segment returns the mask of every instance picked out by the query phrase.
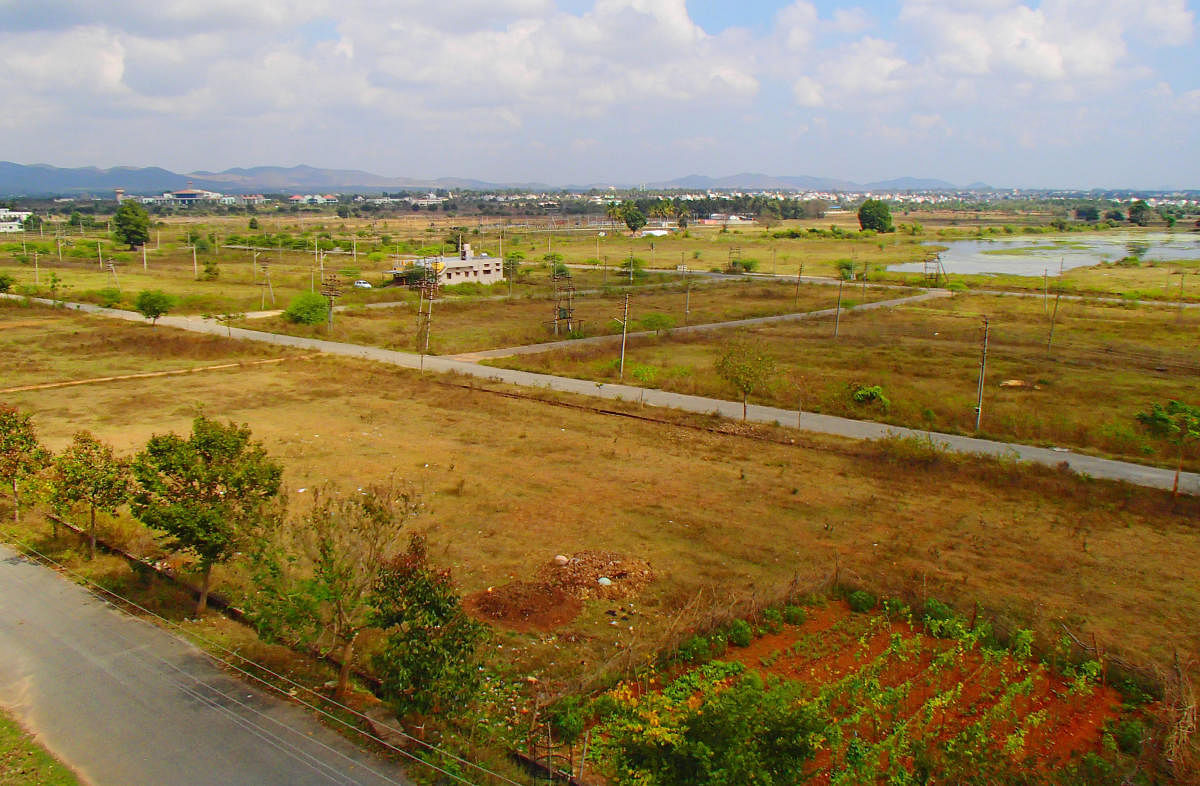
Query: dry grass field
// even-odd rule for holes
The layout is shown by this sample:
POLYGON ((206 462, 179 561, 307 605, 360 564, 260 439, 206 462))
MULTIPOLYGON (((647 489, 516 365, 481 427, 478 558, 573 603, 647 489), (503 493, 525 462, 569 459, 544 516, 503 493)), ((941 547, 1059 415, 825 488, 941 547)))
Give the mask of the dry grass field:
MULTIPOLYGON (((303 507, 307 490, 328 479, 350 489, 396 472, 418 483, 430 508, 415 526, 429 534, 432 560, 449 568, 466 593, 531 577, 555 555, 598 549, 644 559, 656 577, 631 600, 629 624, 609 625, 611 601, 586 601, 579 616, 553 633, 500 634, 503 660, 554 679, 587 674, 609 659, 616 645, 657 643, 679 611, 703 592, 717 608, 743 593, 774 593, 795 577, 807 583, 829 575, 838 560, 843 576, 881 591, 947 599, 967 610, 977 601, 993 614, 1057 637, 1059 622, 1096 637, 1108 650, 1145 663, 1200 650, 1194 612, 1200 604, 1200 535, 1195 526, 1199 503, 1158 492, 1086 480, 1052 471, 934 455, 906 446, 879 446, 805 437, 785 429, 745 429, 696 417, 663 423, 621 418, 571 406, 480 388, 361 361, 321 358, 175 377, 120 381, 5 395, 2 400, 32 412, 44 441, 59 450, 78 429, 90 429, 128 456, 155 433, 186 431, 197 411, 246 424, 286 466, 285 489, 291 507, 303 507)), ((110 375, 114 371, 261 357, 260 350, 242 343, 40 309, 0 307, 0 335, 7 358, 21 358, 23 383, 110 375)), ((123 518, 102 523, 107 536, 141 549, 153 548, 136 526, 123 518)), ((243 579, 236 564, 219 571, 217 588, 235 591, 243 579)))
MULTIPOLYGON (((838 295, 836 286, 806 283, 798 287, 792 281, 738 281, 690 286, 680 283, 633 292, 630 299, 630 332, 654 328, 651 315, 667 317, 675 327, 834 308, 838 295)), ((555 300, 545 297, 478 301, 473 299, 449 297, 435 303, 429 349, 432 354, 451 354, 568 339, 565 328, 557 337, 552 331, 555 300)), ((333 327, 296 325, 281 317, 242 321, 240 327, 416 352, 417 302, 403 308, 346 310, 335 315, 333 327)), ((608 289, 575 298, 575 316, 581 323, 574 336, 620 335, 624 300, 620 292, 608 289)), ((903 295, 894 290, 847 288, 843 300, 843 307, 903 295)))
MULTIPOLYGON (((1200 402, 1200 354, 1193 340, 1200 315, 1161 308, 1061 300, 1051 350, 1047 353, 1053 299, 963 295, 886 310, 844 314, 836 341, 830 319, 753 327, 749 335, 779 361, 775 387, 757 398, 761 403, 955 433, 973 433, 984 317, 989 318, 989 346, 982 435, 1006 441, 1070 447, 1131 460, 1173 464, 1173 453, 1141 432, 1134 415, 1166 399, 1200 402), (855 402, 852 395, 859 387, 880 385, 889 404, 855 402), (1020 380, 1025 386, 1002 387, 1010 380, 1020 380)), ((629 345, 627 363, 642 371, 633 378, 654 387, 711 397, 734 398, 734 393, 716 374, 712 365, 729 332, 636 339, 629 345)), ((489 361, 497 365, 606 381, 616 378, 610 347, 583 347, 489 361)), ((1196 467, 1200 452, 1191 451, 1190 466, 1196 467)))

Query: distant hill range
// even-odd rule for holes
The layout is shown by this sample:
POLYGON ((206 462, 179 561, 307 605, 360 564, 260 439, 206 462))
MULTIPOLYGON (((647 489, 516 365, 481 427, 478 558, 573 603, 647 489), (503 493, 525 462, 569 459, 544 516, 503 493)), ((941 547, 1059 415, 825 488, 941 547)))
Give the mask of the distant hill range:
MULTIPOLYGON (((419 189, 443 189, 484 191, 514 189, 538 191, 607 188, 611 184, 595 184, 584 186, 551 186, 541 183, 495 183, 463 178, 445 178, 426 180, 382 176, 359 170, 322 169, 308 166, 235 168, 219 172, 199 171, 183 174, 156 167, 61 168, 43 164, 25 165, 0 161, 0 196, 104 195, 120 187, 132 194, 152 194, 191 186, 226 193, 318 192, 373 193, 419 189)), ((958 190, 955 185, 941 180, 910 178, 863 184, 838 179, 803 176, 773 176, 756 173, 743 173, 722 178, 694 175, 663 182, 646 184, 651 189, 709 190, 713 189, 853 191, 958 190)), ((973 190, 986 189, 986 185, 978 183, 968 187, 973 190)))
MULTIPOLYGON (((742 173, 720 178, 716 178, 700 175, 693 175, 669 181, 647 184, 647 188, 664 189, 728 190, 732 189, 826 191, 960 191, 957 185, 941 180, 906 177, 892 180, 867 183, 857 183, 841 179, 806 176, 774 176, 758 173, 742 173)), ((983 184, 974 184, 971 189, 990 188, 983 184)))

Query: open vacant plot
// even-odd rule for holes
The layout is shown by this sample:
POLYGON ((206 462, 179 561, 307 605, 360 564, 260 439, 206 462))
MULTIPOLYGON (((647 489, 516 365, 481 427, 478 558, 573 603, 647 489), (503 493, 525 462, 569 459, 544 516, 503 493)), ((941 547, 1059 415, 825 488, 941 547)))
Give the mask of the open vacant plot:
MULTIPOLYGON (((971 295, 930 301, 894 309, 844 314, 836 341, 831 320, 764 325, 749 331, 756 344, 778 359, 780 370, 773 387, 756 398, 764 403, 953 433, 973 433, 985 315, 990 323, 981 435, 1005 441, 1070 447, 1133 460, 1170 463, 1174 455, 1140 431, 1134 414, 1166 399, 1200 402, 1200 353, 1194 341, 1198 315, 1159 308, 1060 301, 1056 317, 1054 300, 971 295), (855 392, 877 386, 878 394, 856 402, 855 392), (1052 318, 1055 334, 1048 350, 1052 318)), ((637 339, 629 344, 627 362, 643 372, 633 377, 644 384, 690 394, 728 398, 736 394, 716 374, 712 366, 725 335, 709 334, 637 339)), ((497 365, 606 381, 615 379, 611 348, 583 347, 492 361, 497 365)), ((1200 452, 1191 451, 1190 466, 1195 466, 1200 452)))
MULTIPOLYGON (((1173 503, 1161 492, 1088 481, 1071 475, 831 441, 811 444, 784 430, 747 431, 747 436, 694 429, 686 419, 674 424, 623 418, 482 389, 361 361, 321 358, 230 371, 9 394, 5 400, 34 413, 41 434, 55 450, 77 430, 87 428, 129 455, 155 433, 186 431, 195 412, 246 423, 284 465, 288 503, 303 507, 308 489, 328 479, 350 489, 398 472, 421 487, 429 510, 414 526, 428 533, 432 560, 449 568, 467 593, 532 577, 556 554, 606 550, 650 564, 655 578, 636 593, 630 623, 609 625, 613 601, 593 599, 559 629, 575 643, 534 634, 509 634, 503 655, 544 672, 547 679, 589 673, 621 646, 658 641, 678 611, 704 590, 721 598, 827 575, 834 564, 880 590, 945 597, 966 607, 978 600, 992 612, 1057 637, 1059 622, 1096 635, 1106 648, 1143 661, 1200 649, 1193 613, 1200 601, 1200 542, 1193 499, 1173 503)), ((170 330, 51 311, 58 333, 131 346, 124 368, 163 367, 166 356, 143 360, 134 340, 170 330)), ((180 335, 174 350, 182 366, 194 360, 193 345, 211 344, 233 358, 247 350, 240 342, 180 335)), ((110 374, 113 358, 74 356, 70 372, 84 378, 110 374)), ((236 589, 245 580, 236 564, 218 574, 217 588, 236 589)), ((145 543, 123 519, 102 524, 110 535, 145 543)), ((24 382, 59 381, 64 368, 44 366, 25 375, 24 382)), ((29 309, 0 310, 0 333, 10 324, 31 319, 29 309)))
MULTIPOLYGON (((752 280, 689 286, 685 283, 635 293, 630 296, 630 331, 655 329, 654 317, 669 319, 662 327, 702 324, 831 308, 837 303, 838 294, 835 286, 807 283, 797 287, 795 282, 752 280)), ((558 337, 551 331, 556 301, 549 299, 522 298, 507 300, 439 300, 434 305, 429 345, 431 354, 456 354, 469 351, 533 344, 569 338, 564 326, 558 337)), ((336 314, 331 332, 324 326, 294 325, 282 317, 242 322, 249 328, 416 352, 417 319, 415 302, 411 308, 350 310, 336 314)), ((579 322, 574 337, 620 334, 624 303, 623 293, 609 292, 575 297, 575 317, 579 322)), ((897 296, 892 290, 850 288, 845 291, 843 306, 897 296)))

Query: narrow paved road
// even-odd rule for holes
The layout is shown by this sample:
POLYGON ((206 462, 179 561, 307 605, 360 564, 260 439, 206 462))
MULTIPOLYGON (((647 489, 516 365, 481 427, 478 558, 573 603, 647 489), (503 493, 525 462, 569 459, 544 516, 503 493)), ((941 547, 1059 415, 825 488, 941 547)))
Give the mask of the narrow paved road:
MULTIPOLYGON (((235 328, 231 330, 200 318, 164 317, 160 323, 191 331, 221 335, 378 361, 408 368, 423 368, 438 372, 451 372, 527 387, 547 389, 612 400, 639 401, 646 405, 704 413, 716 413, 732 419, 741 419, 741 403, 618 384, 612 384, 492 367, 446 357, 427 356, 423 360, 414 354, 377 348, 235 328)), ((891 435, 927 438, 953 451, 994 456, 1008 456, 1048 466, 1068 465, 1075 472, 1098 478, 1124 481, 1147 487, 1171 489, 1174 473, 1167 469, 1094 457, 1059 448, 1048 448, 987 440, 812 413, 802 413, 768 406, 750 405, 747 416, 750 421, 794 425, 802 430, 860 439, 875 439, 891 435)), ((89 304, 66 304, 70 308, 131 321, 145 321, 138 313, 102 308, 89 304)), ((1182 473, 1180 491, 1200 495, 1200 473, 1182 473)))
MULTIPOLYGON (((463 353, 446 357, 457 360, 469 361, 541 353, 558 349, 619 342, 622 335, 618 333, 591 337, 463 353)), ((676 334, 703 332, 784 322, 804 321, 835 316, 837 307, 805 312, 796 312, 770 316, 748 318, 715 323, 710 323, 672 328, 670 332, 676 334)), ((861 311, 893 307, 938 298, 950 297, 952 293, 946 290, 932 290, 900 298, 872 302, 841 308, 843 312, 861 311)), ((652 336, 656 331, 639 331, 626 334, 631 338, 652 336)))
POLYGON ((94 786, 127 786, 133 784, 327 786, 331 784, 367 784, 375 786, 410 783, 396 767, 362 751, 309 717, 301 708, 269 696, 220 671, 200 651, 157 627, 119 612, 80 587, 0 545, 0 703, 57 756, 94 786))

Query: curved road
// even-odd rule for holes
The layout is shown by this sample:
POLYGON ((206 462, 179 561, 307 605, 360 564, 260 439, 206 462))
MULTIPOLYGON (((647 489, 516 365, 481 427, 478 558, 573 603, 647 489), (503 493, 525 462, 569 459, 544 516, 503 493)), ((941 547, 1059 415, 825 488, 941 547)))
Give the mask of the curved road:
MULTIPOLYGON (((741 403, 620 384, 612 384, 492 367, 450 357, 425 356, 385 349, 236 328, 229 329, 199 317, 167 317, 161 318, 160 323, 182 329, 378 361, 408 368, 422 368, 438 372, 452 372, 520 386, 541 388, 613 400, 638 401, 651 406, 673 408, 690 412, 719 414, 735 420, 742 417, 741 403)), ((1147 487, 1171 489, 1174 477, 1173 470, 1085 455, 1068 450, 1008 443, 812 413, 797 415, 796 411, 751 404, 746 417, 751 421, 792 425, 804 430, 858 439, 876 439, 888 436, 912 436, 931 440, 956 452, 1009 457, 1053 467, 1066 463, 1072 471, 1093 477, 1127 482, 1147 487)), ((131 321, 145 321, 140 314, 85 304, 67 303, 68 308, 131 321)), ((1182 473, 1180 491, 1200 495, 1200 473, 1182 473)), ((881 307, 884 302, 861 306, 881 307)))
POLYGON ((0 545, 0 703, 87 783, 99 786, 125 786, 129 784, 326 786, 360 784, 387 786, 410 783, 396 766, 366 753, 316 721, 297 705, 277 699, 219 670, 205 654, 163 630, 118 611, 83 588, 0 545))

